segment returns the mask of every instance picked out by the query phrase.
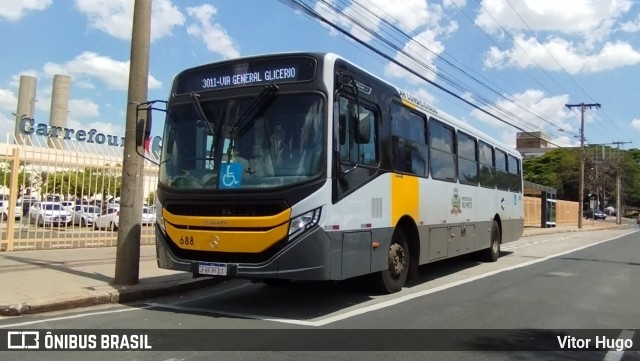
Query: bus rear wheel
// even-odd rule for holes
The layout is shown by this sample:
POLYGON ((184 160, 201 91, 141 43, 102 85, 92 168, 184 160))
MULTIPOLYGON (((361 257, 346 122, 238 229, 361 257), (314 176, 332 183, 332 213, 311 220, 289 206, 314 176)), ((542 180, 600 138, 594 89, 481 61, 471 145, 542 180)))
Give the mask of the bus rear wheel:
POLYGON ((408 275, 410 263, 409 247, 405 233, 401 228, 396 228, 393 235, 391 243, 388 250, 388 269, 379 272, 373 275, 376 288, 385 293, 392 293, 399 292, 405 284, 408 275))
POLYGON ((494 262, 498 260, 500 253, 501 234, 498 222, 494 220, 492 224, 490 239, 490 247, 479 252, 479 260, 483 262, 494 262))

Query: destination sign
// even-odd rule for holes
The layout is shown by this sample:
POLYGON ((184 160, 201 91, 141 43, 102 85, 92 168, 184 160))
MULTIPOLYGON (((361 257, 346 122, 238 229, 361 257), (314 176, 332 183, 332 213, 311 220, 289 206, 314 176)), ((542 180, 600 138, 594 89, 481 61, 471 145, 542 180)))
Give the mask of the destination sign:
POLYGON ((261 85, 262 84, 280 83, 303 82, 312 80, 315 76, 316 70, 316 60, 311 57, 290 57, 266 59, 258 59, 236 63, 214 64, 200 67, 185 71, 178 78, 175 93, 181 94, 237 87, 261 85))

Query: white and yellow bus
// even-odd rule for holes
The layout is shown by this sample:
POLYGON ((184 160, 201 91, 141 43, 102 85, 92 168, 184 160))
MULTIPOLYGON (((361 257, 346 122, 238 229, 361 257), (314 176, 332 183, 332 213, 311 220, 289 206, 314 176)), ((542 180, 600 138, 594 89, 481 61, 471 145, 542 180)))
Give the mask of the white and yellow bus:
MULTIPOLYGON (((417 276, 419 265, 473 252, 485 261, 497 261, 502 243, 518 239, 523 233, 523 192, 520 153, 367 72, 335 54, 291 53, 242 58, 187 69, 175 77, 169 100, 161 110, 166 112, 159 170, 156 235, 157 256, 159 267, 192 272, 197 276, 226 276, 274 282, 282 280, 340 280, 369 274, 383 292, 398 292, 408 277, 417 276)), ((139 144, 144 144, 144 134, 150 134, 151 113, 158 103, 150 102, 139 106, 149 113, 140 123, 139 144)))

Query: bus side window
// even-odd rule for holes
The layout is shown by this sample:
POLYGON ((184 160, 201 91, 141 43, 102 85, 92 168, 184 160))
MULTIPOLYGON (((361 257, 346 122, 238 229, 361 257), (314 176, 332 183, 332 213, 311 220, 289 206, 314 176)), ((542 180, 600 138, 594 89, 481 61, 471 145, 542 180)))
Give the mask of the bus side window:
POLYGON ((509 180, 507 170, 508 172, 507 163, 507 154, 503 151, 495 148, 495 162, 497 181, 497 188, 500 190, 505 190, 505 191, 509 189, 509 180))
POLYGON ((340 97, 338 111, 338 133, 340 160, 348 162, 370 165, 375 165, 378 161, 376 131, 377 119, 374 111, 361 105, 356 109, 357 103, 349 99, 340 97))
POLYGON ((495 164, 494 155, 494 150, 491 146, 481 141, 479 143, 479 161, 480 165, 479 174, 479 182, 482 187, 489 188, 495 188, 496 184, 495 164))
POLYGON ((429 127, 430 162, 431 170, 431 176, 436 179, 453 182, 456 181, 457 173, 454 129, 432 118, 430 118, 429 127))
POLYGON ((426 138, 426 118, 403 105, 393 102, 390 108, 391 113, 392 143, 392 166, 394 170, 418 175, 419 176, 428 176, 428 169, 429 149, 426 138))

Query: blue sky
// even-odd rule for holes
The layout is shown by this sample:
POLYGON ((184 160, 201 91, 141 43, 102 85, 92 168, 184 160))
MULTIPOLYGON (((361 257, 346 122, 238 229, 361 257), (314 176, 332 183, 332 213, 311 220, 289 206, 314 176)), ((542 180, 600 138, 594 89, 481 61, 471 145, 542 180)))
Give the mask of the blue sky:
MULTIPOLYGON (((149 99, 167 98, 173 76, 184 68, 240 56, 289 51, 336 52, 382 78, 423 97, 435 106, 514 146, 516 129, 511 124, 532 131, 544 130, 555 144, 577 144, 580 124, 580 111, 565 108, 565 104, 600 103, 603 108, 586 110, 585 136, 587 143, 598 144, 625 141, 625 149, 640 148, 640 82, 640 2, 629 0, 348 0, 301 0, 369 45, 380 46, 371 33, 383 34, 391 28, 380 19, 406 34, 407 38, 393 34, 396 50, 385 49, 386 55, 413 66, 423 75, 474 103, 474 93, 512 114, 500 115, 509 125, 490 118, 456 98, 405 72, 387 60, 344 36, 276 0, 153 0, 149 85, 149 99), (398 53, 397 48, 419 57, 422 64, 416 65, 398 53), (469 89, 459 90, 442 81, 444 75, 469 89), (358 18, 368 29, 355 28, 345 17, 358 18), (337 14, 326 4, 340 7, 337 14)), ((0 47, 3 51, 0 67, 0 136, 3 141, 14 125, 20 74, 37 77, 35 123, 49 123, 52 78, 56 73, 71 76, 71 88, 68 127, 87 130, 93 128, 107 134, 124 135, 133 0, 23 0, 0 2, 0 47)))

